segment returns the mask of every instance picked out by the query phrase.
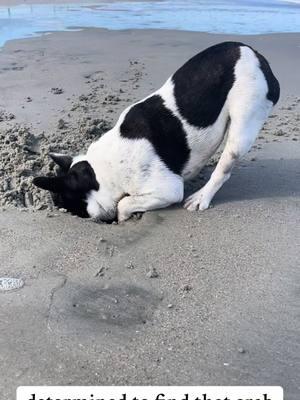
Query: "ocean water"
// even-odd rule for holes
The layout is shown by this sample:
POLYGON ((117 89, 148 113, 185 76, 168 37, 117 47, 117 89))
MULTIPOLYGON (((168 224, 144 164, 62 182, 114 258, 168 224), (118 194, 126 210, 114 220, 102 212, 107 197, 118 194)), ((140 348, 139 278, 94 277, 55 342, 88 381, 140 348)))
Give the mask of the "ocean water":
POLYGON ((99 27, 118 30, 134 28, 139 29, 170 29, 233 34, 256 34, 282 32, 300 32, 300 0, 293 0, 287 1, 277 0, 170 0, 150 1, 118 1, 112 2, 106 1, 97 4, 89 3, 75 4, 69 3, 56 5, 52 4, 40 4, 0 7, 0 47, 8 40, 23 38, 40 35, 54 31, 75 30, 86 27, 99 27))

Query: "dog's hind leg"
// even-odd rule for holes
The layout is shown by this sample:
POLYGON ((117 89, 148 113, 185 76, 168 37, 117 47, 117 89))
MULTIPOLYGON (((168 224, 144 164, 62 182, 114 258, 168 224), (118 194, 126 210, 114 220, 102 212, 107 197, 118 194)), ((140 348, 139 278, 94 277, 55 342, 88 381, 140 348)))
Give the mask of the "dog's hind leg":
POLYGON ((185 202, 184 207, 191 211, 198 210, 204 210, 208 208, 215 194, 230 177, 232 169, 237 161, 249 151, 265 121, 271 109, 273 104, 265 98, 260 101, 255 103, 253 108, 246 104, 244 106, 247 112, 238 112, 232 114, 226 144, 218 163, 209 180, 204 187, 189 197, 185 202))

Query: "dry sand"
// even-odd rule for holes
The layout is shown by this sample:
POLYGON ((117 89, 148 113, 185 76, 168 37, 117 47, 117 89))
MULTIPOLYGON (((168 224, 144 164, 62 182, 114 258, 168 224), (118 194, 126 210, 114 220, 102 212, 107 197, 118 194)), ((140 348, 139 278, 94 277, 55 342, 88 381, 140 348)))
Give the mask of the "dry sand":
MULTIPOLYGON (((0 275, 22 278, 26 284, 20 291, 1 295, 0 312, 0 383, 3 399, 12 398, 15 388, 22 384, 249 384, 283 385, 287 400, 299 399, 299 273, 300 115, 300 34, 291 34, 239 37, 170 31, 134 31, 112 32, 95 28, 78 32, 57 33, 33 39, 8 42, 0 54, 0 204, 3 210, 0 214, 0 275), (202 213, 188 213, 179 206, 148 213, 139 221, 130 221, 123 225, 100 225, 54 211, 51 196, 32 188, 31 177, 54 169, 47 156, 48 150, 77 152, 87 148, 88 144, 115 122, 122 108, 155 90, 188 58, 211 44, 231 39, 240 40, 252 45, 269 59, 282 87, 281 100, 266 124, 253 149, 235 170, 231 179, 217 195, 212 209, 202 213)), ((187 185, 187 193, 203 184, 210 172, 209 168, 199 178, 187 185)))

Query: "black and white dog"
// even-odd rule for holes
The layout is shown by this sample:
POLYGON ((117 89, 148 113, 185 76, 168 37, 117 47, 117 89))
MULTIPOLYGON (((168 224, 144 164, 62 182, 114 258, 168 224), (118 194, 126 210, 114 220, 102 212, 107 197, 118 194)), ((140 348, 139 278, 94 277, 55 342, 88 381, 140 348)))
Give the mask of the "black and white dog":
POLYGON ((34 184, 41 188, 60 194, 65 208, 74 214, 84 217, 91 217, 106 221, 118 218, 119 223, 131 217, 133 213, 162 208, 182 201, 184 194, 184 181, 197 175, 221 143, 226 132, 228 133, 224 150, 216 167, 205 186, 186 199, 184 207, 191 211, 207 209, 213 197, 230 175, 235 162, 249 151, 273 106, 278 101, 280 92, 279 84, 265 58, 250 47, 242 43, 232 42, 225 42, 206 49, 192 58, 170 77, 160 89, 124 110, 114 128, 106 133, 90 146, 86 154, 74 157, 58 154, 50 154, 54 161, 64 169, 66 175, 55 177, 38 177, 34 179, 34 184))

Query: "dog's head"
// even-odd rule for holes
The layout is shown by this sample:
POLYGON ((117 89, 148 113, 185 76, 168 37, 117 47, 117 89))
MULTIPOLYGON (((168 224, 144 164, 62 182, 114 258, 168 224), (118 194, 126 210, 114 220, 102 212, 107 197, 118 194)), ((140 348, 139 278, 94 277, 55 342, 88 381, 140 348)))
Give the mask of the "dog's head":
POLYGON ((49 153, 50 157, 60 166, 61 172, 60 176, 50 177, 37 177, 33 179, 33 184, 40 188, 51 191, 57 195, 59 205, 73 214, 85 218, 92 217, 109 223, 113 218, 111 210, 107 211, 101 204, 97 198, 100 188, 94 171, 89 162, 82 157, 78 157, 74 158, 70 156, 56 153, 49 153))

